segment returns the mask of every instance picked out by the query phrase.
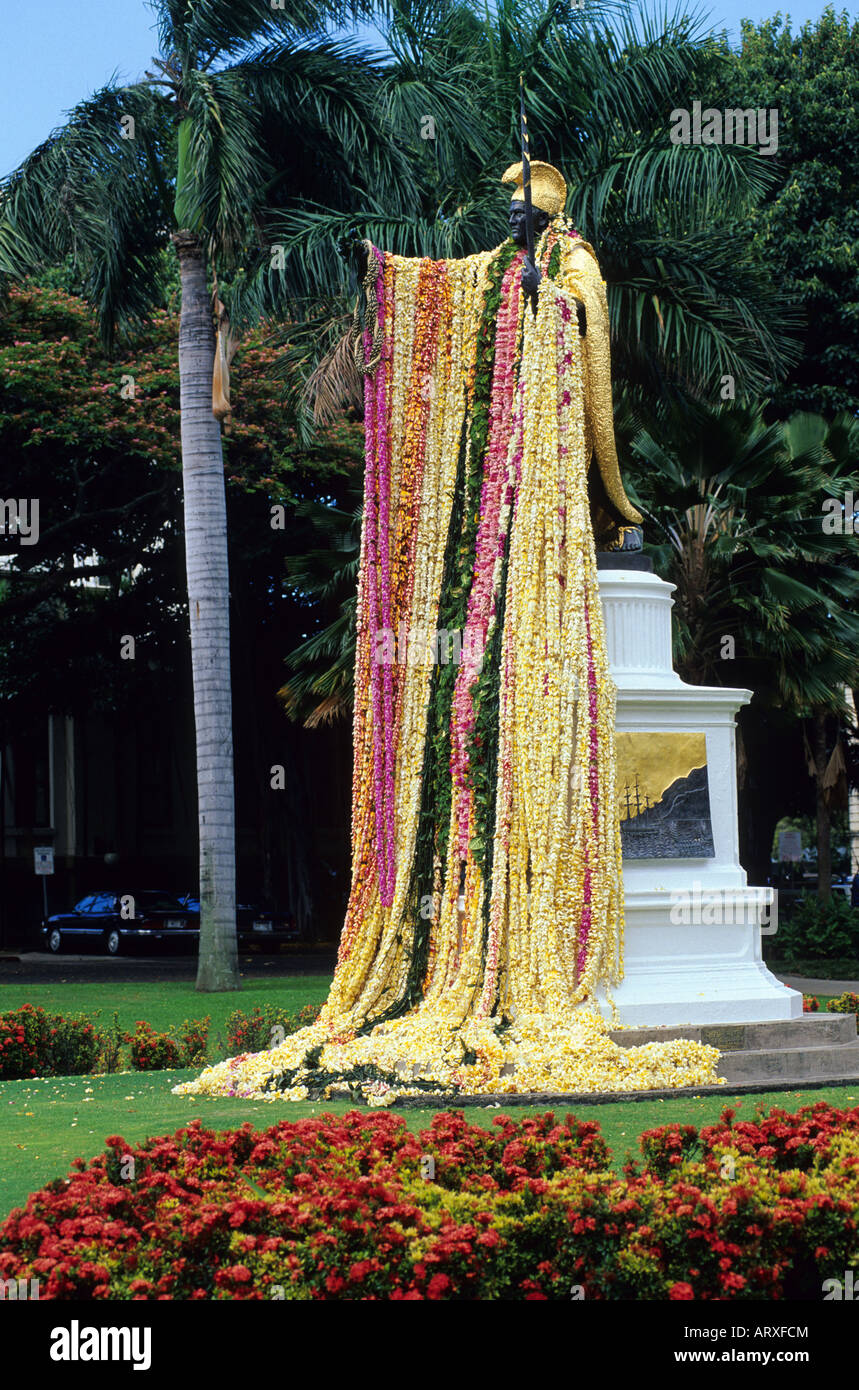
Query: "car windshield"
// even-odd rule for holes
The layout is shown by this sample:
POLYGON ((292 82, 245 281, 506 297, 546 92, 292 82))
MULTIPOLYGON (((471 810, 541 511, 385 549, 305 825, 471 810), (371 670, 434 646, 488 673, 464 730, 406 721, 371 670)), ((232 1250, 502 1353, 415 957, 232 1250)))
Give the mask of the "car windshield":
POLYGON ((142 909, 152 911, 182 911, 178 899, 171 894, 153 890, 147 890, 133 895, 137 909, 142 909))

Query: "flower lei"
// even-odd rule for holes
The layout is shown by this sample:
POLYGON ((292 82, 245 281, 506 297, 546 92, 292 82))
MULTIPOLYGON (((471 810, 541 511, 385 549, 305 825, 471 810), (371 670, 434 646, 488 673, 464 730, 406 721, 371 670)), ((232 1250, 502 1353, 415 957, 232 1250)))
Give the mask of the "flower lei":
POLYGON ((614 687, 609 671, 588 500, 584 365, 574 306, 573 229, 556 218, 536 251, 543 273, 536 316, 522 303, 519 250, 512 244, 457 261, 430 262, 372 252, 377 272, 366 281, 370 307, 362 342, 365 358, 366 486, 357 614, 352 833, 353 881, 335 977, 320 1019, 273 1050, 220 1063, 179 1091, 294 1099, 349 1094, 375 1105, 427 1091, 468 1093, 627 1090, 709 1084, 715 1080, 716 1049, 685 1041, 622 1050, 588 1001, 622 977, 623 908, 614 762, 614 687), (461 664, 434 662, 424 634, 441 628, 462 633, 461 664), (397 662, 379 661, 379 634, 398 634, 397 662))

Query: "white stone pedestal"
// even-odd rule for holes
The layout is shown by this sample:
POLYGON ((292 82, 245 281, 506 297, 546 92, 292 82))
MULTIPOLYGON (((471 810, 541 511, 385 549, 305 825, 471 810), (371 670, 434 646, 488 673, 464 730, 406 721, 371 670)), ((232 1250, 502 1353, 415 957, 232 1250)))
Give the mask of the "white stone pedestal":
MULTIPOLYGON (((802 1016, 802 995, 780 983, 761 962, 761 928, 772 930, 773 889, 748 887, 738 854, 735 712, 752 698, 749 690, 685 685, 673 670, 671 660, 672 586, 651 573, 618 569, 600 570, 600 588, 605 617, 609 659, 618 690, 616 725, 618 731, 705 732, 714 851, 713 858, 624 859, 625 919, 625 977, 613 996, 625 1027, 781 1020, 802 1016)), ((599 1005, 606 1016, 610 1008, 602 998, 599 1005)))

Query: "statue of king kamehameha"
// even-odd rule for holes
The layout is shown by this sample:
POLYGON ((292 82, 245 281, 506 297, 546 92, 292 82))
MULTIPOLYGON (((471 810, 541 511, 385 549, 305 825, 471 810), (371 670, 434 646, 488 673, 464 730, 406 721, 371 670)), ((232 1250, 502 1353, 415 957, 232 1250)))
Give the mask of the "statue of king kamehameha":
MULTIPOLYGON (((641 546, 640 515, 627 498, 620 475, 614 437, 610 359, 610 328, 605 287, 593 248, 567 226, 567 280, 573 287, 580 336, 585 339, 585 408, 594 455, 588 478, 592 522, 598 549, 638 550, 641 546)), ((534 232, 540 234, 563 213, 567 190, 563 176, 553 166, 537 161, 530 164, 534 232)), ((511 239, 519 246, 526 246, 527 226, 522 163, 508 167, 501 181, 515 184, 509 216, 511 239)), ((537 296, 542 273, 539 267, 528 263, 522 269, 522 286, 527 295, 537 296)))
MULTIPOLYGON (((541 264, 535 264, 523 253, 520 280, 522 291, 536 305, 541 280, 548 275, 552 285, 563 283, 575 300, 579 333, 585 341, 585 410, 592 456, 588 479, 592 523, 598 550, 637 550, 641 547, 640 515, 627 498, 620 475, 614 437, 610 359, 610 329, 605 287, 594 250, 562 217, 568 189, 561 173, 547 162, 529 161, 529 187, 533 233, 543 238, 541 264), (542 236, 551 225, 552 231, 549 239, 542 236)), ((508 221, 512 244, 524 249, 528 240, 528 212, 523 182, 525 165, 521 162, 507 168, 501 182, 514 185, 508 221)), ((370 245, 358 239, 348 247, 361 279, 366 275, 370 245)))
POLYGON ((640 519, 621 484, 613 434, 607 302, 596 256, 563 217, 567 186, 556 168, 536 162, 508 168, 503 180, 513 184, 509 239, 491 251, 449 260, 401 257, 361 242, 362 293, 353 330, 354 351, 364 374, 365 488, 356 627, 351 891, 331 990, 317 1022, 268 1051, 219 1063, 180 1091, 296 1099, 348 1095, 381 1105, 405 1095, 574 1092, 696 1085, 713 1081, 717 1051, 693 1042, 624 1050, 612 1042, 598 1007, 622 976, 623 899, 614 748, 615 690, 608 667, 595 547, 636 548, 640 519))

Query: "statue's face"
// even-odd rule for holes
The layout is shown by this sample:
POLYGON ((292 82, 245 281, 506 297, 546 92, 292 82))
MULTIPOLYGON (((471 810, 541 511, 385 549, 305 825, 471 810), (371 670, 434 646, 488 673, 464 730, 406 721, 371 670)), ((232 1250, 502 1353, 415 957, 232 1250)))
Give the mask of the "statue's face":
MULTIPOLYGON (((527 241, 526 232, 525 203, 520 201, 512 201, 508 220, 512 240, 518 245, 524 247, 527 241)), ((539 208, 533 206, 533 219, 535 236, 539 235, 546 227, 549 221, 548 213, 539 208)))

